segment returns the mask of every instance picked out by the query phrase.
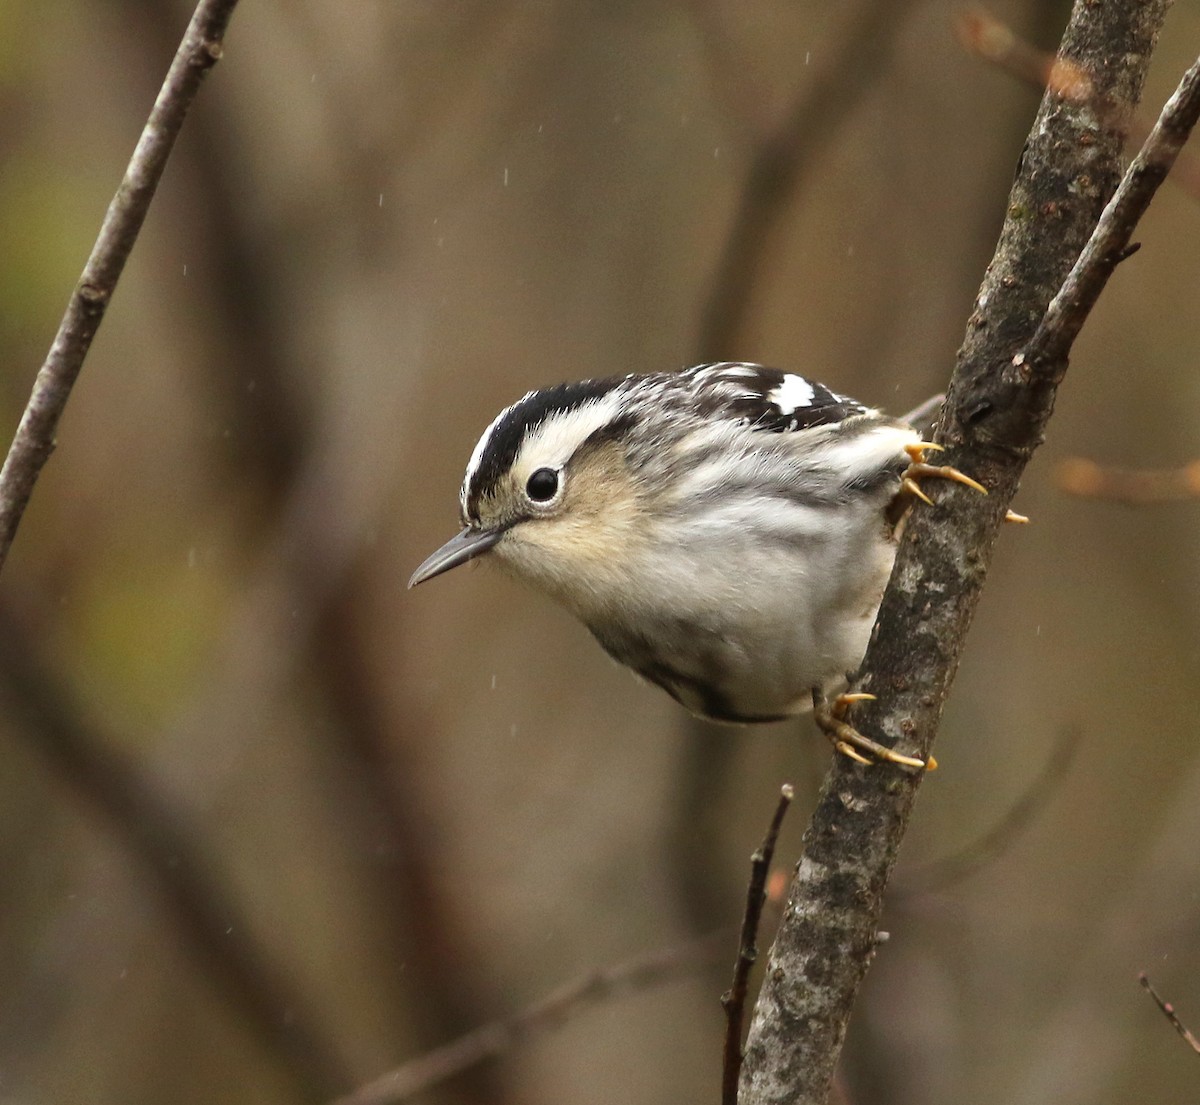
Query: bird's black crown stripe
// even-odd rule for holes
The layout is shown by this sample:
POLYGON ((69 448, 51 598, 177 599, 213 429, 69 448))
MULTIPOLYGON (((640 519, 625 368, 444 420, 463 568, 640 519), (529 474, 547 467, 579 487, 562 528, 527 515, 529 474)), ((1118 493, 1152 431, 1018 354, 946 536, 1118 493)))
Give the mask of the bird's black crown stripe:
POLYGON ((530 430, 546 421, 552 415, 569 411, 606 395, 622 382, 622 377, 568 382, 537 391, 519 401, 510 408, 492 430, 467 489, 467 504, 472 507, 480 497, 490 493, 514 462, 522 442, 530 430))

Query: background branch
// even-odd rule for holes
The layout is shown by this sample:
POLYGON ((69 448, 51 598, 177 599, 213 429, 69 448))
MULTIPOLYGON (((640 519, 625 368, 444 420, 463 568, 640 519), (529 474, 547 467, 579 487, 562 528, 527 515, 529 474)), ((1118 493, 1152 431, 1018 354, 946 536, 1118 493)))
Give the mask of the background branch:
MULTIPOLYGON (((1122 135, 1110 126, 1098 126, 1094 113, 1052 91, 1045 95, 1023 152, 1000 241, 975 305, 949 390, 937 439, 948 447, 947 461, 979 478, 992 493, 986 498, 943 488, 938 509, 915 512, 910 520, 857 687, 880 696, 857 716, 856 724, 875 738, 928 756, 974 612, 998 531, 1026 463, 1043 436, 1073 337, 1116 261, 1108 246, 1087 248, 1088 270, 1072 273, 1071 286, 1088 289, 1075 298, 1082 313, 1066 312, 1060 289, 1091 236, 1101 243, 1128 241, 1096 221, 1117 183, 1122 135), (1037 356, 1021 356, 1037 330, 1037 356)), ((921 777, 877 767, 864 769, 836 757, 815 812, 770 961, 747 1044, 740 1099, 746 1104, 824 1102, 878 927, 883 897, 911 812, 921 777)), ((1096 5, 1076 2, 1060 48, 1060 57, 1091 75, 1096 94, 1125 115, 1136 106, 1167 3, 1096 5)), ((1156 154, 1138 157, 1138 165, 1163 164, 1156 154)))
POLYGON ((999 857, 1045 808, 1064 780, 1077 750, 1079 738, 1075 731, 1067 730, 1062 733, 1041 771, 996 824, 953 854, 930 862, 907 874, 902 888, 894 888, 892 897, 910 898, 917 895, 944 890, 978 872, 999 857))
POLYGON ((1161 469, 1129 469, 1102 465, 1084 457, 1073 457, 1061 462, 1055 469, 1055 481, 1061 490, 1071 495, 1132 505, 1144 505, 1200 499, 1200 461, 1192 461, 1180 467, 1161 469))
POLYGON ((4 566, 22 516, 40 472, 53 451, 58 423, 140 230, 184 120, 202 80, 221 56, 223 38, 237 0, 202 0, 196 8, 115 195, 108 208, 95 243, 35 383, 0 474, 0 571, 4 566))
POLYGON ((489 1059, 498 1058, 532 1035, 557 1028, 583 1009, 617 995, 647 989, 693 973, 725 953, 731 931, 725 928, 679 945, 642 955, 611 967, 585 975, 510 1016, 492 1022, 408 1062, 358 1088, 355 1092, 335 1101, 332 1105, 385 1105, 411 1099, 489 1059))
MULTIPOLYGON (((1090 77, 1079 68, 1037 48, 1016 34, 1010 27, 983 10, 975 10, 963 14, 954 22, 959 39, 968 51, 1041 90, 1049 89, 1082 104, 1087 103, 1103 115, 1112 107, 1096 100, 1090 77)), ((1171 182, 1195 199, 1200 199, 1200 158, 1185 151, 1179 156, 1171 174, 1171 182)), ((1142 114, 1135 113, 1123 124, 1127 141, 1140 145, 1149 137, 1152 126, 1142 114)), ((1121 118, 1107 118, 1104 122, 1121 127, 1121 118)))

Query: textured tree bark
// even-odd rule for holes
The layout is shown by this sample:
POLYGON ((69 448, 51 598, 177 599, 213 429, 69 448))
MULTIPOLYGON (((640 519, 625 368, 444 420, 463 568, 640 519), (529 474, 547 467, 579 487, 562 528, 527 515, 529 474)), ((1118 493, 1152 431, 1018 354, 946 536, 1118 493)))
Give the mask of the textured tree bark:
MULTIPOLYGON (((1058 56, 1070 72, 1090 84, 1077 99, 1051 90, 1044 98, 1021 156, 999 242, 967 324, 937 437, 947 448, 947 462, 968 472, 991 490, 987 498, 955 486, 937 486, 938 510, 919 509, 911 516, 857 687, 878 695, 852 718, 860 731, 924 758, 929 753, 1006 509, 1052 412, 1056 388, 1065 370, 1070 341, 1027 349, 1120 180, 1121 124, 1136 105, 1169 0, 1076 1, 1058 56)), ((825 1102, 856 993, 872 956, 886 888, 922 777, 883 765, 864 768, 838 756, 824 785, 765 976, 746 1048, 739 1099, 745 1105, 825 1102)))

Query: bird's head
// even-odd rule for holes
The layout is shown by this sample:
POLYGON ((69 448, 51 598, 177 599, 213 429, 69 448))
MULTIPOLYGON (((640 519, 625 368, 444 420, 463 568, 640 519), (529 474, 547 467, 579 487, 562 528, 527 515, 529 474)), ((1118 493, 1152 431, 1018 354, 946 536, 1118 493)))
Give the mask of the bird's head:
POLYGON ((468 464, 460 493, 462 531, 426 559, 411 577, 410 588, 485 553, 518 576, 548 591, 577 610, 587 602, 587 591, 603 588, 628 550, 642 506, 629 469, 624 443, 635 418, 621 396, 622 378, 565 384, 528 394, 500 413, 480 438, 468 464))

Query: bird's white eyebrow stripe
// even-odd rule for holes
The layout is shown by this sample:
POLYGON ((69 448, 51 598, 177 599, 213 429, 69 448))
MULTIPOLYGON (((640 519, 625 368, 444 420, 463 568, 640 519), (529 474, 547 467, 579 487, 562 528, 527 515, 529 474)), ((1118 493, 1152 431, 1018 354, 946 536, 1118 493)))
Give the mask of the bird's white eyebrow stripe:
POLYGON ((514 469, 526 462, 526 458, 532 453, 537 455, 556 468, 560 468, 568 462, 574 452, 592 433, 610 423, 621 411, 624 396, 615 389, 605 395, 588 400, 567 411, 563 411, 531 428, 514 461, 514 469))

